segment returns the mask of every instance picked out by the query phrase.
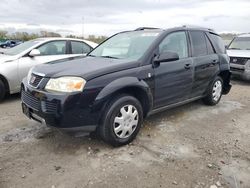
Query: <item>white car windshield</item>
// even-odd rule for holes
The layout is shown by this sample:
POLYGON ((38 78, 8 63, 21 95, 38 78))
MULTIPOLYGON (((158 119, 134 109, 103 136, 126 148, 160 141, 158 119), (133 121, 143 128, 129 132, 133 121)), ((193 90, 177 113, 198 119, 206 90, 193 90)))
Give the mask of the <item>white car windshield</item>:
POLYGON ((135 31, 133 32, 127 32, 118 34, 109 39, 92 51, 89 55, 89 56, 102 57, 120 59, 126 59, 137 60, 143 56, 143 55, 149 47, 157 37, 159 35, 160 31, 135 31))
POLYGON ((4 54, 9 55, 17 55, 28 49, 37 44, 41 41, 38 40, 30 40, 32 41, 28 41, 14 47, 6 50, 5 49, 4 54))
POLYGON ((228 49, 243 50, 250 50, 250 37, 238 37, 234 39, 230 45, 228 49))

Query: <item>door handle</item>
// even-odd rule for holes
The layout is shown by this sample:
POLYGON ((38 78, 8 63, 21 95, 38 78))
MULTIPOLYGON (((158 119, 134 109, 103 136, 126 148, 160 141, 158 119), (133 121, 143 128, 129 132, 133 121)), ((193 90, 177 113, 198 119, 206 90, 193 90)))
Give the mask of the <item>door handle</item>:
POLYGON ((184 68, 186 69, 190 69, 191 68, 191 64, 187 63, 188 64, 185 64, 184 68))

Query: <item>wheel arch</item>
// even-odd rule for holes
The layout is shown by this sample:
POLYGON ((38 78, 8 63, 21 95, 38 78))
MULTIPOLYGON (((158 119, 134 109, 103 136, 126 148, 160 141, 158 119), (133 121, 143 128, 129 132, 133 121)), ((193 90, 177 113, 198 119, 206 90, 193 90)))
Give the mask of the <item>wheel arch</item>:
POLYGON ((96 98, 95 101, 96 104, 105 104, 101 106, 103 106, 116 96, 120 94, 125 94, 130 95, 134 97, 141 103, 143 109, 143 113, 145 117, 146 116, 152 107, 153 103, 153 97, 150 88, 146 82, 135 77, 126 77, 124 78, 120 78, 111 82, 107 86, 103 88, 96 98))
POLYGON ((4 76, 0 74, 0 79, 4 84, 6 91, 7 95, 8 94, 10 93, 10 89, 8 81, 4 76))

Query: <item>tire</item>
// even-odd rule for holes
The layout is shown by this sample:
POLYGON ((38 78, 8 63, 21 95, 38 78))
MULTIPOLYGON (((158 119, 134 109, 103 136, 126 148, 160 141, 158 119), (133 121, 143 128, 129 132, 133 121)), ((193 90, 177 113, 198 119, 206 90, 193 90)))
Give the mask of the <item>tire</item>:
POLYGON ((135 98, 131 96, 125 95, 120 95, 112 100, 107 106, 103 116, 102 122, 98 128, 98 135, 101 137, 103 141, 115 147, 125 145, 133 141, 138 133, 141 127, 143 120, 143 112, 142 107, 139 101, 135 98))
POLYGON ((223 85, 223 81, 221 77, 217 76, 212 83, 211 85, 210 83, 207 93, 207 95, 204 99, 203 97, 203 102, 207 105, 213 106, 219 103, 222 96, 223 85))
POLYGON ((0 80, 0 102, 3 100, 6 94, 6 89, 4 83, 3 84, 2 80, 0 80))

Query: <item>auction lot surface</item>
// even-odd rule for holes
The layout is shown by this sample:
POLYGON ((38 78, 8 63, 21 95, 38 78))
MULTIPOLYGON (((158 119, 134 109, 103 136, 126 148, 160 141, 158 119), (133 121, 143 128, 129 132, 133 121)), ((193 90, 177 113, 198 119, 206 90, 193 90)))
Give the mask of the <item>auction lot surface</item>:
POLYGON ((36 187, 61 188, 88 187, 169 187, 191 187, 195 188, 215 186, 224 187, 249 188, 250 184, 250 84, 242 81, 233 81, 233 87, 229 95, 224 96, 220 104, 214 107, 205 106, 199 101, 152 116, 145 121, 144 126, 137 138, 132 144, 119 148, 113 148, 94 138, 86 137, 75 137, 67 135, 55 130, 51 130, 27 119, 21 113, 19 94, 12 96, 0 104, 0 188, 19 187, 32 188, 36 187))

